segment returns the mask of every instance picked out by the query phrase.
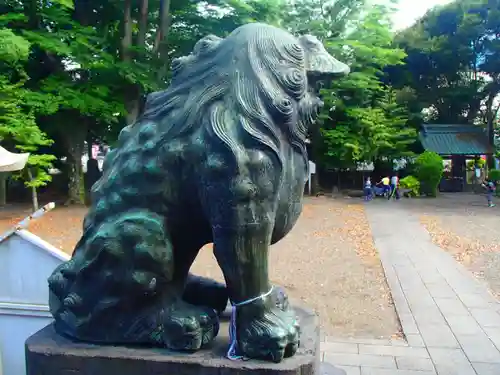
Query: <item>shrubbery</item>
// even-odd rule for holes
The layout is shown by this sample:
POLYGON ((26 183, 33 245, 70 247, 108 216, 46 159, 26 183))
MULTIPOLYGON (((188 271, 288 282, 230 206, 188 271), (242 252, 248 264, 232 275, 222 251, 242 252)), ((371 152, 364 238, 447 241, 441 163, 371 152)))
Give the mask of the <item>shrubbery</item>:
MULTIPOLYGON (((493 169, 489 171, 488 176, 489 179, 494 181, 499 182, 500 180, 500 170, 494 169, 493 169)), ((500 196, 500 184, 498 184, 496 188, 496 196, 500 196)))
POLYGON ((418 196, 420 193, 420 184, 419 180, 415 177, 410 175, 400 180, 400 187, 404 189, 410 189, 410 192, 407 194, 410 196, 418 196))
POLYGON ((475 160, 471 160, 467 161, 466 168, 467 166, 467 170, 472 171, 474 171, 476 167, 480 168, 484 168, 486 163, 486 160, 482 159, 479 159, 475 160))
POLYGON ((495 181, 500 181, 500 170, 494 169, 493 169, 489 171, 488 176, 489 179, 495 181))
POLYGON ((420 183, 420 192, 429 196, 435 197, 437 195, 438 187, 442 177, 444 168, 443 163, 443 159, 437 153, 426 151, 417 157, 415 164, 415 174, 420 183))

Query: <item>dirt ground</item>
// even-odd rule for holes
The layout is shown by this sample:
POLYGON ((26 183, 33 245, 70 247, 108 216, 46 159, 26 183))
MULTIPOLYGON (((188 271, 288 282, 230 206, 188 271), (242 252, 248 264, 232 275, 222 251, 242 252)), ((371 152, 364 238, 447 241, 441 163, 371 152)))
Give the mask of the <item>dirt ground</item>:
MULTIPOLYGON (((400 329, 390 294, 372 238, 362 205, 355 200, 323 198, 306 198, 302 216, 293 230, 287 237, 272 247, 270 258, 271 279, 273 283, 284 286, 288 292, 290 299, 314 309, 320 316, 323 334, 331 336, 374 338, 387 338, 399 335, 400 329)), ((29 226, 29 230, 47 241, 69 253, 80 236, 83 217, 86 211, 84 207, 57 208, 29 226)), ((219 279, 223 277, 213 256, 211 245, 207 245, 200 253, 192 269, 194 273, 219 279)), ((6 209, 0 213, 0 231, 6 230, 30 212, 29 207, 21 211, 17 209, 6 209)))
POLYGON ((443 194, 436 199, 415 200, 409 203, 413 209, 420 213, 420 219, 431 235, 433 242, 446 250, 465 266, 478 278, 487 283, 493 294, 500 298, 500 206, 490 208, 486 207, 486 198, 481 195, 454 193, 456 194, 443 194))

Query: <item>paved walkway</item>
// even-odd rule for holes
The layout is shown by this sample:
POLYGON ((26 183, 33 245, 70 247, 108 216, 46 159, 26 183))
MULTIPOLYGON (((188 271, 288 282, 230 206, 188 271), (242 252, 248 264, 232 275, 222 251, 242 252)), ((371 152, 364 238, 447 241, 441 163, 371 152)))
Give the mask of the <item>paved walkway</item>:
POLYGON ((374 202, 367 205, 367 212, 374 238, 401 323, 407 341, 361 340, 339 340, 327 338, 321 345, 324 361, 346 370, 346 375, 470 375, 500 375, 500 305, 489 293, 486 287, 478 281, 462 266, 443 250, 432 243, 428 234, 419 222, 419 218, 394 202, 374 202))

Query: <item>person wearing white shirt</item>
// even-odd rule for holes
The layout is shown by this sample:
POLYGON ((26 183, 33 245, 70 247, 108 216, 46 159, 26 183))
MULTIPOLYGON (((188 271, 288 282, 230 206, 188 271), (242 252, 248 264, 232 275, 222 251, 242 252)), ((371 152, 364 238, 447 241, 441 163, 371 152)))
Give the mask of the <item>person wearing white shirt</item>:
POLYGON ((397 174, 398 173, 394 173, 390 180, 391 190, 391 194, 389 195, 389 199, 392 197, 396 199, 399 199, 399 178, 397 174))

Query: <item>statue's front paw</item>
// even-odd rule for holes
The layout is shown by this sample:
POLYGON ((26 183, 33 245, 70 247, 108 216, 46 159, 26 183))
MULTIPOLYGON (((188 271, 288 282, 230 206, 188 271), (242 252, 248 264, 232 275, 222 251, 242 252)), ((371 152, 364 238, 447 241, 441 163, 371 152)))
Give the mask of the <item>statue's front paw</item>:
POLYGON ((214 309, 191 305, 182 301, 178 301, 166 310, 163 325, 163 337, 165 344, 169 349, 181 351, 196 351, 212 341, 217 336, 219 329, 219 320, 217 314, 214 309))
POLYGON ((251 313, 252 317, 247 314, 238 314, 237 334, 238 338, 238 348, 244 356, 249 358, 269 360, 276 362, 280 362, 283 358, 292 356, 296 353, 299 343, 299 325, 294 310, 290 308, 285 310, 275 305, 270 308, 265 308, 260 314, 251 313))

